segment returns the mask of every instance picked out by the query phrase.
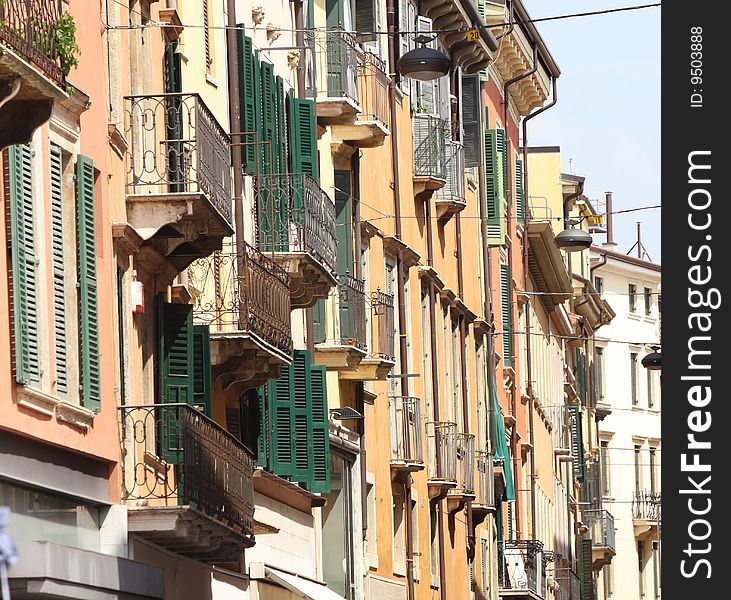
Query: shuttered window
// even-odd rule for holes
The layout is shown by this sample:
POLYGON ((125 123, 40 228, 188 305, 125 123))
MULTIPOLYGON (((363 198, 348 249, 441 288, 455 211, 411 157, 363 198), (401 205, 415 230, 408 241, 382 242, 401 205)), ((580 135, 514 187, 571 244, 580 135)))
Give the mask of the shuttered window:
POLYGON ((516 159, 515 170, 515 196, 517 220, 519 224, 525 224, 525 204, 523 186, 523 163, 522 159, 516 159))
POLYGON ((503 361, 506 366, 513 367, 513 361, 512 326, 512 314, 510 304, 509 274, 508 265, 500 264, 502 323, 503 355, 503 361))
POLYGON ((584 482, 585 476, 584 445, 583 442, 583 414, 580 406, 576 405, 571 407, 572 419, 571 431, 572 441, 572 451, 574 474, 576 480, 580 482, 584 482))
POLYGON ((505 130, 499 128, 495 130, 496 134, 496 148, 499 156, 498 165, 499 175, 501 183, 501 190, 502 198, 505 199, 507 195, 507 163, 506 140, 505 130))
POLYGON ((479 146, 481 142, 480 138, 481 128, 480 118, 481 108, 481 85, 478 75, 467 76, 463 75, 462 78, 461 101, 463 134, 463 138, 465 153, 465 167, 474 167, 479 166, 480 152, 479 146))
POLYGON ((35 230, 33 204, 33 178, 32 151, 30 145, 16 145, 10 147, 5 155, 4 183, 5 195, 9 200, 9 241, 11 248, 12 274, 10 281, 11 285, 13 332, 12 344, 15 357, 14 367, 16 382, 32 386, 40 384, 41 372, 38 331, 38 313, 36 279, 37 264, 35 248, 35 230))
POLYGON ((317 141, 315 119, 315 106, 313 100, 297 98, 290 98, 290 141, 292 168, 292 173, 303 173, 308 175, 319 182, 319 174, 317 156, 317 141))
POLYGON ((208 416, 212 415, 212 395, 210 351, 210 334, 208 325, 193 325, 193 401, 196 406, 203 409, 204 414, 208 416))
MULTIPOLYGON (((241 131, 247 133, 257 131, 257 115, 256 100, 258 84, 255 75, 255 62, 252 39, 244 35, 243 28, 238 30, 237 42, 238 62, 240 70, 239 85, 241 124, 241 131)), ((253 135, 235 136, 232 142, 248 144, 242 147, 242 153, 245 173, 256 174, 256 146, 252 143, 256 141, 253 135)))
POLYGON ((481 539, 481 572, 482 592, 483 598, 488 598, 489 590, 489 573, 488 566, 489 562, 488 549, 488 540, 484 539, 481 539))
POLYGON ((312 365, 309 351, 295 350, 292 363, 287 369, 283 369, 278 379, 270 381, 260 389, 261 407, 257 462, 277 475, 305 484, 310 491, 326 493, 330 491, 330 459, 328 426, 329 418, 324 367, 312 365))
MULTIPOLYGON (((498 136, 498 130, 485 128, 483 136, 485 163, 485 184, 487 212, 488 246, 500 246, 504 244, 505 235, 504 200, 504 186, 502 174, 502 157, 499 151, 498 136)), ((487 123, 487 114, 486 110, 485 123, 487 123)))
POLYGON ((79 283, 78 287, 81 389, 81 404, 87 408, 99 411, 101 403, 99 332, 97 285, 94 174, 93 160, 79 154, 76 165, 77 222, 77 246, 79 283))
POLYGON ((59 397, 65 398, 68 390, 68 366, 66 324, 66 314, 64 258, 63 196, 62 173, 62 156, 61 149, 53 144, 50 151, 51 224, 52 251, 53 301, 53 313, 55 368, 56 391, 59 397))
POLYGON ((358 0, 355 7, 355 11, 356 37, 357 41, 361 42, 372 41, 376 41, 377 36, 376 32, 378 3, 376 0, 358 0))
POLYGON ((579 572, 580 584, 580 596, 581 600, 594 600, 594 583, 592 561, 592 541, 590 537, 586 536, 582 536, 577 538, 578 546, 579 572))

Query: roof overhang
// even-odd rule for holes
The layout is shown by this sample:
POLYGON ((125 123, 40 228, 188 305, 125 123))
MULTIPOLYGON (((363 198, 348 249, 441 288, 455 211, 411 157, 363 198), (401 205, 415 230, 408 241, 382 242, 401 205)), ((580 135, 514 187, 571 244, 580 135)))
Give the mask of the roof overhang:
POLYGON ((595 331, 604 325, 610 323, 616 314, 609 304, 603 300, 589 280, 577 274, 573 274, 573 279, 580 284, 580 291, 575 296, 574 308, 575 312, 584 317, 588 325, 595 331))
POLYGON ((572 294, 572 286, 567 270, 560 252, 555 244, 553 230, 549 222, 529 222, 527 226, 528 242, 528 261, 529 271, 536 290, 547 294, 540 297, 549 311, 570 298, 572 294))

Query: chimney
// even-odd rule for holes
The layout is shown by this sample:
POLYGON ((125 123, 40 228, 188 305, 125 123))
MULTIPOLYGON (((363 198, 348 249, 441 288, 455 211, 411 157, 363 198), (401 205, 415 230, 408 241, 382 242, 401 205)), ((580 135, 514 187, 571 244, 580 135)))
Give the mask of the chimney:
POLYGON ((617 245, 614 241, 613 234, 613 223, 612 192, 610 191, 605 192, 606 204, 606 241, 602 246, 612 251, 617 251, 617 245))

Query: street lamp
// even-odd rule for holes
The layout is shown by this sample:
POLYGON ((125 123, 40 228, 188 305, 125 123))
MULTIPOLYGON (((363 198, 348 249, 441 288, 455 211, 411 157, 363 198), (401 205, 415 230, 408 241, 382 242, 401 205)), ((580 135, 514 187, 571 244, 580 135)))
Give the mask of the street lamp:
POLYGON ((422 46, 409 51, 400 57, 397 63, 397 67, 399 72, 402 76, 423 81, 431 81, 448 74, 451 66, 451 60, 445 53, 437 49, 428 47, 425 44, 433 40, 430 36, 420 35, 414 40, 422 45, 422 46))
POLYGON ((555 243, 557 247, 567 252, 577 252, 585 250, 589 248, 593 242, 592 236, 587 232, 581 229, 568 228, 561 231, 555 238, 555 243))
POLYGON ((651 346, 653 351, 642 358, 641 362, 642 366, 650 370, 661 370, 661 357, 660 346, 656 345, 651 346))

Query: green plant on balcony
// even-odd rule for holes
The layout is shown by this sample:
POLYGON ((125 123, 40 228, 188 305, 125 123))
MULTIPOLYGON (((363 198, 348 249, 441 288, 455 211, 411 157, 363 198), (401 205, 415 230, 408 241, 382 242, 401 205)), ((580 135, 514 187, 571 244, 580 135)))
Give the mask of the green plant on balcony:
POLYGON ((76 41, 76 26, 72 15, 65 10, 59 17, 56 24, 54 40, 55 49, 61 64, 62 70, 65 77, 69 75, 71 68, 78 68, 78 61, 77 57, 80 52, 80 49, 76 41))

